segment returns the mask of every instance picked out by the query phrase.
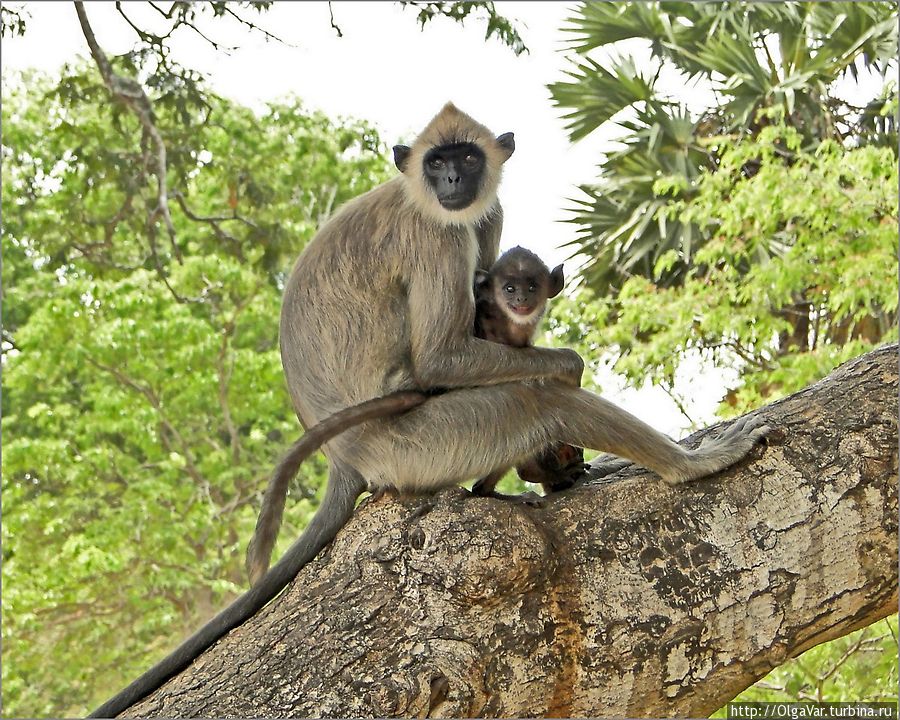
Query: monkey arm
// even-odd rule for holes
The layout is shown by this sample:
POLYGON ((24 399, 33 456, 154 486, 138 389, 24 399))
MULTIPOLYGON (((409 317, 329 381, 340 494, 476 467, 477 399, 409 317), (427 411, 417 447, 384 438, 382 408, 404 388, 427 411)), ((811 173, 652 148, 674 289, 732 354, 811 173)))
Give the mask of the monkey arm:
POLYGON ((426 352, 413 357, 413 365, 416 378, 427 388, 446 388, 490 385, 516 381, 539 379, 556 379, 577 387, 583 368, 583 362, 576 352, 567 349, 527 348, 515 348, 469 337, 445 349, 444 353, 426 352))

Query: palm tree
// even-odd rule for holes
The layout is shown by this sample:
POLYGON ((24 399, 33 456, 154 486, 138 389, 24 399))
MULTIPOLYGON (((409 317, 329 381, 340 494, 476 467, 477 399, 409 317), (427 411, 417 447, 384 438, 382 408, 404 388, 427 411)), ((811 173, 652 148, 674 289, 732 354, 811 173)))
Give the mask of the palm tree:
POLYGON ((555 103, 568 111, 564 116, 573 142, 604 126, 618 126, 621 146, 608 154, 595 184, 580 187, 586 198, 578 200, 571 220, 579 229, 573 247, 590 258, 581 271, 590 287, 601 292, 614 291, 628 277, 637 273, 663 284, 677 283, 705 239, 697 228, 667 217, 666 208, 673 200, 690 198, 698 173, 716 168, 715 144, 707 140, 721 133, 753 134, 775 117, 798 129, 809 147, 827 138, 849 143, 897 143, 896 118, 881 111, 896 99, 897 86, 886 79, 897 54, 897 10, 892 2, 787 2, 783 3, 725 2, 663 2, 586 2, 578 6, 566 30, 572 33, 569 79, 549 85, 555 103), (848 75, 856 81, 861 73, 880 75, 886 91, 860 108, 837 95, 835 82, 848 75), (662 89, 660 79, 674 73, 709 90, 712 100, 706 111, 695 113, 662 89), (618 42, 645 40, 651 59, 640 70, 632 57, 607 54, 603 64, 590 56, 600 49, 615 49, 618 42), (676 250, 676 263, 659 263, 662 254, 676 250))

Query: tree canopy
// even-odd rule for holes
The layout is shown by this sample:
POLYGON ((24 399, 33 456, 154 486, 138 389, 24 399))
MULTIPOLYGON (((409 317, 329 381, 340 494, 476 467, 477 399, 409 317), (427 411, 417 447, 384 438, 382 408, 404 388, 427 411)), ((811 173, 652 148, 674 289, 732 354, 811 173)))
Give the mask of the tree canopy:
POLYGON ((666 284, 679 283, 711 234, 686 218, 667 217, 671 201, 692 198, 701 174, 718 168, 720 155, 705 139, 725 133, 753 137, 780 116, 811 147, 825 140, 896 147, 896 83, 889 75, 897 54, 897 12, 894 4, 879 2, 700 3, 702 2, 649 2, 581 3, 565 28, 571 36, 568 77, 549 86, 555 103, 563 109, 573 141, 600 129, 615 129, 619 145, 606 155, 596 183, 580 187, 584 195, 575 206, 572 221, 579 228, 573 247, 588 256, 584 277, 597 292, 615 291, 633 274, 666 284), (882 77, 883 90, 861 107, 846 99, 837 80, 860 75, 882 77), (689 86, 705 92, 706 100, 689 107, 682 97, 689 86), (662 178, 673 178, 666 192, 660 192, 657 183, 662 178), (607 53, 602 62, 594 57, 600 49, 607 53))
MULTIPOLYGON (((896 336, 897 286, 897 158, 893 149, 874 146, 847 149, 834 141, 823 143, 812 152, 803 150, 801 135, 781 123, 764 129, 757 137, 744 139, 714 138, 720 158, 718 171, 700 175, 694 198, 670 203, 664 221, 670 216, 700 227, 709 237, 678 285, 666 285, 638 275, 625 281, 617 295, 596 295, 587 288, 580 296, 554 306, 558 333, 612 355, 613 367, 637 387, 648 381, 674 391, 676 374, 690 352, 715 365, 738 368, 741 383, 726 396, 727 414, 741 413, 804 387, 844 361, 896 336)), ((671 249, 656 260, 663 267, 677 261, 677 250, 671 249)), ((655 186, 661 195, 670 191, 671 179, 661 178, 655 186)))
MULTIPOLYGON (((45 78, 27 76, 6 92, 3 105, 4 385, 4 656, 4 701, 8 713, 30 715, 78 715, 159 656, 246 584, 238 561, 253 524, 256 501, 274 457, 299 432, 283 383, 276 341, 281 279, 292 260, 334 206, 380 182, 386 174, 385 150, 374 129, 359 121, 332 121, 294 101, 270 105, 262 116, 216 97, 210 103, 211 120, 170 141, 170 169, 191 204, 173 215, 179 258, 167 241, 149 244, 144 209, 152 194, 133 176, 141 158, 128 142, 133 118, 90 100, 90 81, 86 75, 70 78, 61 90, 45 78)), ((293 486, 286 536, 306 521, 321 479, 322 462, 307 463, 293 486)))

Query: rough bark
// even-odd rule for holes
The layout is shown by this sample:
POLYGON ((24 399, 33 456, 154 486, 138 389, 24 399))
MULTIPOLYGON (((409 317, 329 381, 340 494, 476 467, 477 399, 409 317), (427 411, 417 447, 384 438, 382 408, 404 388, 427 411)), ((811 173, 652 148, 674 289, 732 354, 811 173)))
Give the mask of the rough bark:
MULTIPOLYGON (((816 385, 761 410, 776 429, 768 444, 732 470, 680 489, 668 489, 653 474, 633 468, 546 499, 539 506, 475 497, 458 488, 427 499, 385 498, 364 504, 333 544, 301 572, 287 592, 203 655, 195 664, 126 714, 177 717, 398 716, 706 716, 777 665, 811 647, 887 616, 897 609, 897 348, 893 345, 850 362, 816 385)), ((711 428, 686 440, 693 445, 711 428)))

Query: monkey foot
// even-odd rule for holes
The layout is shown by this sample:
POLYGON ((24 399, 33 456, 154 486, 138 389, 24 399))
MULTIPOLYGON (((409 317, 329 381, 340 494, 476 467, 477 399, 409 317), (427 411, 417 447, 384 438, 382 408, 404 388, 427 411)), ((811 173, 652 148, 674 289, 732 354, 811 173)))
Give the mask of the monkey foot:
POLYGON ((399 495, 399 491, 392 485, 386 485, 388 486, 377 487, 372 493, 369 499, 369 502, 377 502, 387 495, 395 498, 399 495))
POLYGON ((589 465, 582 460, 576 460, 555 473, 554 477, 542 483, 548 493, 564 491, 580 483, 586 478, 589 465))

